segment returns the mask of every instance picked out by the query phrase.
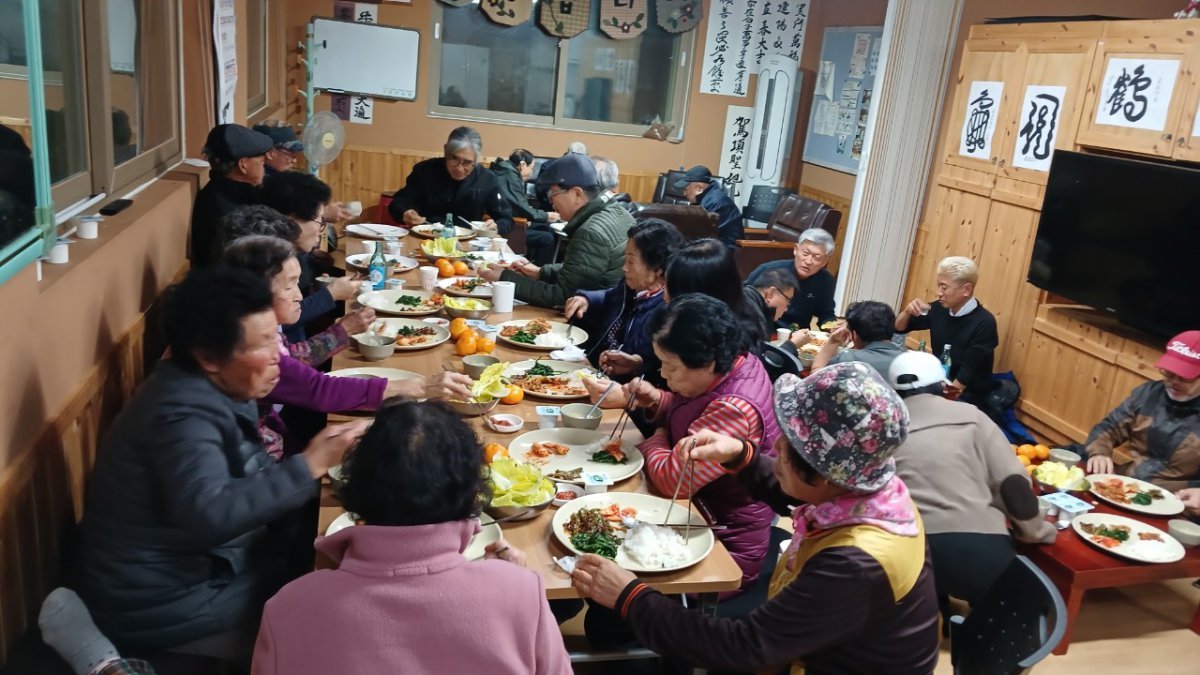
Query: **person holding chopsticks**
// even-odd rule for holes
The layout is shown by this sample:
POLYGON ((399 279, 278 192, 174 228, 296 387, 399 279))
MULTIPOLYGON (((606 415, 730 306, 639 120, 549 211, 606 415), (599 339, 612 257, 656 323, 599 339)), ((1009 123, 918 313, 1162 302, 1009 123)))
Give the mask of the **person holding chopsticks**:
POLYGON ((908 414, 897 394, 867 364, 856 362, 832 365, 803 380, 784 374, 774 385, 774 409, 783 431, 775 446, 778 460, 748 438, 703 431, 678 439, 674 447, 681 461, 712 462, 782 514, 790 511, 797 531, 771 579, 770 600, 744 619, 719 618, 684 609, 608 559, 589 554, 580 557, 571 578, 577 589, 593 601, 616 610, 642 644, 667 658, 709 668, 779 672, 800 669, 810 675, 837 673, 888 673, 892 675, 926 675, 934 670, 938 655, 938 606, 922 523, 904 483, 896 474, 892 454, 907 436, 908 414))

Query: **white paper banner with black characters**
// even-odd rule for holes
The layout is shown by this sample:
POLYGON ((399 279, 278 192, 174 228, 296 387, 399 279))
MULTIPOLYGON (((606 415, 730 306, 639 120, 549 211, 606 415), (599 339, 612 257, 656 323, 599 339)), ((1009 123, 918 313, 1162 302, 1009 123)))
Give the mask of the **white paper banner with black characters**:
POLYGON ((1065 100, 1066 86, 1038 85, 1031 85, 1026 88, 1020 113, 1018 135, 1012 162, 1012 166, 1040 171, 1049 171, 1056 140, 1060 133, 1059 126, 1062 106, 1065 100))
POLYGON ((1180 64, 1179 60, 1163 59, 1136 59, 1114 58, 1109 60, 1098 101, 1095 123, 1157 131, 1164 130, 1169 107, 1180 64))
POLYGON ((975 81, 971 83, 967 101, 967 106, 960 138, 959 155, 988 161, 991 157, 992 141, 996 126, 998 112, 1003 92, 1003 82, 985 81, 975 81))
POLYGON ((757 73, 770 56, 780 56, 791 60, 799 64, 806 32, 810 0, 761 0, 755 10, 755 21, 752 48, 752 65, 751 72, 757 73))
POLYGON ((713 0, 710 10, 699 89, 700 93, 746 97, 748 76, 758 72, 769 57, 778 56, 792 60, 798 64, 803 48, 810 4, 810 0, 713 0))
POLYGON ((371 125, 373 118, 373 98, 365 96, 354 95, 349 97, 349 118, 352 123, 371 125))
POLYGON ((713 0, 708 21, 702 72, 699 87, 699 93, 746 97, 748 73, 743 56, 739 58, 738 26, 744 23, 745 0, 713 0))
POLYGON ((721 157, 718 174, 725 178, 725 187, 727 192, 739 205, 744 204, 746 177, 746 155, 751 145, 750 137, 752 129, 754 109, 749 106, 728 106, 721 150, 721 157))

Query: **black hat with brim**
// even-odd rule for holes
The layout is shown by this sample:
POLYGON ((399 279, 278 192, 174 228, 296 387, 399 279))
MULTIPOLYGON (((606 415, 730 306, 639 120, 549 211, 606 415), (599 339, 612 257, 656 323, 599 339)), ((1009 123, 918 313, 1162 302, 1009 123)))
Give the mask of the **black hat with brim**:
POLYGON ((213 128, 208 135, 205 145, 206 156, 211 160, 226 162, 234 161, 244 158, 264 155, 274 147, 275 143, 271 137, 238 124, 222 124, 213 128))
POLYGON ((689 184, 697 182, 708 183, 712 180, 712 173, 706 166, 698 165, 691 168, 680 178, 674 182, 673 187, 676 190, 682 190, 689 184))

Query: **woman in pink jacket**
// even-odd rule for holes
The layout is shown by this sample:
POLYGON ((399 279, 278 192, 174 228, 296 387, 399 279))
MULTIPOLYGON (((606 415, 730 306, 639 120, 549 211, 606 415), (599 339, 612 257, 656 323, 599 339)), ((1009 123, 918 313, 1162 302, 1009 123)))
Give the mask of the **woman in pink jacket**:
POLYGON ((479 528, 477 515, 488 498, 481 444, 469 426, 444 404, 403 402, 385 404, 359 445, 349 452, 343 466, 346 477, 341 495, 345 508, 359 517, 361 524, 317 540, 316 548, 337 563, 337 569, 312 572, 286 586, 266 604, 253 659, 254 675, 353 673, 357 675, 404 673, 570 674, 571 666, 539 576, 521 566, 522 557, 502 540, 489 546, 484 561, 468 561, 461 554, 479 528))

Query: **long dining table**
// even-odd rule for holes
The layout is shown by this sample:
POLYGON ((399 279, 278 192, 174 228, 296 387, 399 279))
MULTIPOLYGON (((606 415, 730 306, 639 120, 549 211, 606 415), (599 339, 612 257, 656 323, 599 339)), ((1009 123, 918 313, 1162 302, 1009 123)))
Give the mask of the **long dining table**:
MULTIPOLYGON (((556 509, 552 505, 530 520, 505 522, 500 525, 506 542, 526 554, 526 567, 541 576, 548 600, 580 597, 567 574, 554 563, 554 558, 573 555, 551 532, 551 522, 556 509)), ((712 608, 718 593, 739 588, 742 572, 718 539, 709 554, 696 565, 677 571, 641 575, 643 580, 664 594, 696 594, 704 607, 712 608)), ((333 370, 366 367, 393 368, 424 375, 435 375, 446 366, 462 373, 462 357, 457 355, 454 340, 433 347, 416 351, 399 351, 385 360, 368 361, 352 348, 334 356, 333 370)), ((463 418, 475 431, 482 443, 496 442, 506 446, 523 433, 539 428, 536 405, 559 405, 557 401, 528 398, 515 405, 500 404, 492 413, 511 413, 521 417, 525 424, 519 433, 501 434, 485 426, 483 417, 463 418)), ((485 320, 492 325, 508 321, 540 318, 562 321, 561 312, 519 304, 509 314, 492 314, 485 320)), ((318 530, 322 534, 332 521, 344 512, 333 490, 327 484, 322 491, 318 530)), ((492 355, 504 362, 514 362, 547 356, 547 352, 520 348, 498 341, 492 355)), ((633 477, 610 486, 609 491, 653 493, 652 484, 640 473, 633 477)), ((410 235, 401 239, 405 255, 425 263, 419 247, 422 240, 410 235)), ((613 430, 621 415, 621 409, 604 410, 600 431, 607 434, 613 430)), ((418 270, 413 269, 390 277, 405 280, 405 289, 421 289, 418 270)), ((643 439, 633 424, 628 424, 622 437, 634 443, 643 439)), ((342 242, 353 252, 360 250, 362 240, 347 236, 342 242)), ((330 416, 331 423, 362 417, 352 414, 330 416)), ((679 507, 686 508, 686 501, 678 500, 679 507)))

